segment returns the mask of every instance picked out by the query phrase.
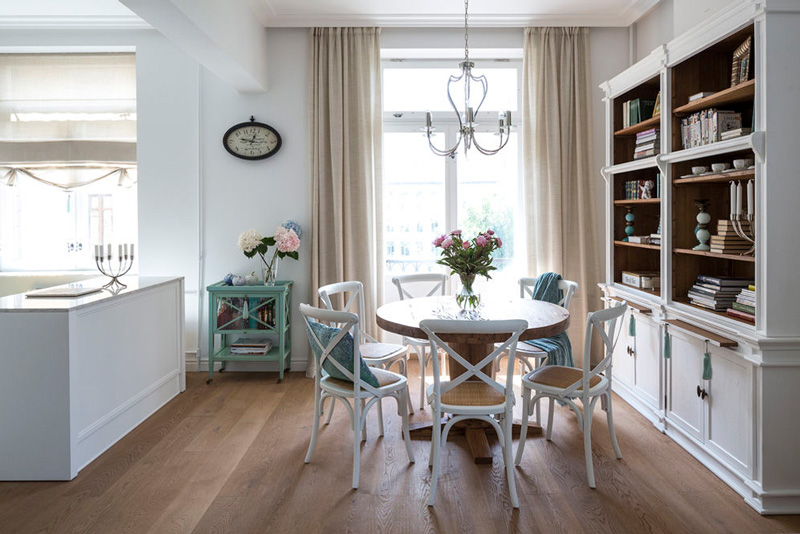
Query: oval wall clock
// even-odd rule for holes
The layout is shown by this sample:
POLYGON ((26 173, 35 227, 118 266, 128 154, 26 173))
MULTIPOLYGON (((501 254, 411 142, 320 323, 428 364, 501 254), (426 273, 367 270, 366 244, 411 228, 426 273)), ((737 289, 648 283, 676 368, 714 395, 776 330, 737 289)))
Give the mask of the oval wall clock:
POLYGON ((228 129, 223 136, 223 145, 228 152, 235 157, 247 160, 257 160, 269 158, 279 151, 282 145, 281 135, 271 126, 260 122, 256 122, 254 116, 250 116, 250 121, 237 124, 228 129))

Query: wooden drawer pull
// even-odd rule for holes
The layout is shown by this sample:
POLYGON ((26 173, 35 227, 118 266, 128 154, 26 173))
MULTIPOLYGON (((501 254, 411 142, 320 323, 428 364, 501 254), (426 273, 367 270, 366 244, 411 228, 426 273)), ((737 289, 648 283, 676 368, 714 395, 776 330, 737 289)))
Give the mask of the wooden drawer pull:
POLYGON ((738 342, 713 333, 709 331, 679 320, 670 319, 664 322, 674 327, 684 331, 695 337, 699 338, 720 347, 730 348, 738 346, 738 342))

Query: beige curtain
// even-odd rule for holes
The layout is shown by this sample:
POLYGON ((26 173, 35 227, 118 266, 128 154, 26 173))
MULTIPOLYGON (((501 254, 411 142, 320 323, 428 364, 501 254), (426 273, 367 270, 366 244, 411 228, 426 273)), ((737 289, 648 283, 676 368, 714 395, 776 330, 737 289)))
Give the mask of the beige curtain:
POLYGON ((601 260, 598 253, 600 232, 597 226, 594 192, 598 172, 591 168, 591 113, 589 96, 590 70, 589 37, 587 28, 526 28, 524 39, 522 125, 526 219, 528 231, 528 266, 534 275, 549 271, 560 273, 564 278, 578 282, 579 289, 572 301, 569 334, 573 347, 576 366, 582 363, 586 313, 600 307, 600 295, 597 283, 601 281, 601 260))
MULTIPOLYGON (((378 304, 379 270, 383 262, 383 248, 381 242, 380 187, 382 140, 380 47, 379 37, 380 30, 376 28, 312 28, 311 33, 311 111, 312 227, 312 301, 317 303, 316 288, 326 284, 348 280, 360 280, 365 288, 364 326, 370 334, 376 335, 375 310, 378 304)), ((313 366, 313 358, 309 358, 309 366, 313 366)))

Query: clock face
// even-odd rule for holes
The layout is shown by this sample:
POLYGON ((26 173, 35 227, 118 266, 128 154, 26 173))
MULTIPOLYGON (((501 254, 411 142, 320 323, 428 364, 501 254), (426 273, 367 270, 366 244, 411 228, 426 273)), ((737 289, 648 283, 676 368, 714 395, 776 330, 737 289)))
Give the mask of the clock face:
POLYGON ((282 142, 281 137, 275 129, 268 125, 256 122, 251 118, 251 122, 237 124, 229 129, 223 137, 223 145, 228 152, 237 157, 250 160, 264 159, 273 155, 280 149, 282 142))

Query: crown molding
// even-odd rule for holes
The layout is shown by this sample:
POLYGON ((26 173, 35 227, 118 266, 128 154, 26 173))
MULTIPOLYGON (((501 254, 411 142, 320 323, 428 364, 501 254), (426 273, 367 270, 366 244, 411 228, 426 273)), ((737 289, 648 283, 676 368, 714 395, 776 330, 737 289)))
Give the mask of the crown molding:
MULTIPOLYGON (((268 0, 248 0, 249 5, 254 6, 254 12, 266 27, 458 27, 464 27, 464 14, 449 13, 443 14, 366 15, 362 14, 278 15, 268 0)), ((510 27, 555 26, 614 27, 626 27, 631 25, 657 5, 662 0, 632 0, 620 13, 608 15, 570 15, 521 13, 517 14, 469 14, 469 27, 510 27)))
POLYGON ((140 18, 134 15, 121 15, 119 16, 0 16, 0 29, 151 29, 152 27, 140 18))

